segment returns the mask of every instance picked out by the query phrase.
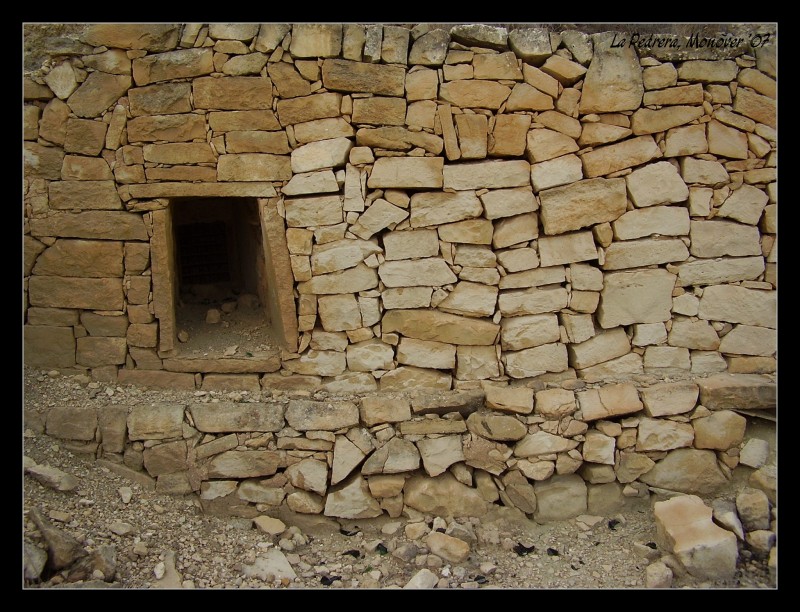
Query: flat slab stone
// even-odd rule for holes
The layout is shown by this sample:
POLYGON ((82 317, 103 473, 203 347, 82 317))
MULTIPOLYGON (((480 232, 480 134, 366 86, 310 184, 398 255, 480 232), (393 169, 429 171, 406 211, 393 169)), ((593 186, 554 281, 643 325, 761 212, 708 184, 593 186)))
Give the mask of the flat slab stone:
POLYGON ((705 378, 700 378, 696 381, 700 388, 700 404, 711 410, 736 410, 765 409, 776 408, 777 384, 768 377, 757 374, 734 374, 722 373, 705 378))
POLYGON ((276 432, 284 427, 284 419, 285 405, 276 402, 266 403, 247 403, 220 402, 212 404, 193 404, 188 408, 196 427, 199 431, 212 433, 257 431, 268 432, 276 432))

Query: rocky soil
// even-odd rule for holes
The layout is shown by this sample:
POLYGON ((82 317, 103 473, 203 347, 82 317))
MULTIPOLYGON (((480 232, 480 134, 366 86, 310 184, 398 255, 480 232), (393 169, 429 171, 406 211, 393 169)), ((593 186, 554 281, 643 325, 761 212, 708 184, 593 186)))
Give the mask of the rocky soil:
MULTIPOLYGON (((673 558, 656 546, 652 503, 664 497, 629 500, 629 505, 614 516, 582 516, 562 523, 538 524, 515 510, 499 506, 489 515, 478 519, 420 516, 349 521, 295 514, 284 507, 259 528, 249 519, 203 515, 195 496, 175 497, 160 495, 118 475, 92 456, 76 452, 63 441, 44 435, 42 415, 48 406, 73 402, 98 405, 197 401, 192 392, 149 390, 91 382, 85 378, 26 370, 24 377, 25 427, 22 446, 27 461, 52 466, 76 477, 79 486, 71 491, 58 491, 27 475, 23 479, 23 541, 46 551, 47 545, 33 516, 43 517, 59 533, 75 539, 78 551, 103 551, 106 562, 82 571, 44 569, 38 579, 23 580, 23 589, 83 588, 150 589, 158 588, 235 589, 369 589, 425 587, 461 589, 640 589, 655 586, 646 569, 652 563, 660 560, 673 570, 671 589, 775 589, 765 560, 756 559, 741 543, 737 576, 730 582, 706 582, 687 575, 673 558), (438 529, 469 543, 469 555, 464 562, 450 562, 426 548, 424 536, 438 529)), ((219 399, 231 400, 230 394, 219 392, 219 399)))

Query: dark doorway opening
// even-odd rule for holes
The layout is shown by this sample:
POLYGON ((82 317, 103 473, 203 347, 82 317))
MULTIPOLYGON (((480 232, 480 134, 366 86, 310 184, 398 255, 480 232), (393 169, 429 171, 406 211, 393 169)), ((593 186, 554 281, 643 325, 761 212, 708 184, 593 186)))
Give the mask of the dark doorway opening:
POLYGON ((212 358, 219 357, 249 357, 275 347, 269 312, 267 277, 265 270, 264 243, 258 205, 254 198, 177 198, 172 201, 172 220, 175 251, 176 319, 180 353, 184 357, 212 358))

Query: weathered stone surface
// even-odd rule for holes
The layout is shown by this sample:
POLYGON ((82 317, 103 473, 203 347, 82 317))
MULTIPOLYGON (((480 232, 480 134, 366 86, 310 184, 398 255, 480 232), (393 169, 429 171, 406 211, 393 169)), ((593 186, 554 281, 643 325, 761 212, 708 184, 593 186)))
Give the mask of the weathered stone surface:
POLYGON ((66 155, 64 159, 61 172, 61 178, 67 181, 100 181, 113 180, 113 176, 107 162, 103 159, 99 158, 91 158, 75 155, 66 155))
POLYGON ((482 108, 497 110, 511 94, 511 88, 495 81, 473 79, 469 80, 462 80, 448 81, 440 84, 439 91, 440 99, 462 108, 482 108))
POLYGON ((371 339, 348 346, 346 353, 348 369, 353 371, 362 372, 369 372, 374 370, 387 369, 391 369, 394 356, 394 352, 391 346, 378 339, 371 339))
POLYGON ((767 204, 769 199, 766 193, 760 189, 749 185, 745 184, 733 192, 724 202, 718 212, 718 216, 723 217, 730 218, 740 222, 752 225, 756 225, 760 220, 764 209, 767 204))
POLYGON ((182 436, 182 426, 184 415, 184 405, 161 404, 157 406, 148 406, 144 405, 132 407, 127 419, 128 437, 132 440, 163 439, 178 437, 182 436))
POLYGON ((565 155, 560 157, 542 162, 531 166, 531 179, 534 189, 538 192, 542 190, 579 181, 583 178, 582 161, 575 155, 565 155))
POLYGON ((688 184, 702 184, 714 187, 729 182, 729 176, 725 169, 720 162, 697 159, 687 156, 681 158, 680 169, 683 180, 688 184))
POLYGON ((420 453, 412 442, 395 436, 385 444, 372 453, 362 467, 361 471, 362 475, 380 474, 393 474, 405 472, 412 472, 420 466, 420 453))
POLYGON ((276 432, 284 427, 284 405, 277 403, 244 403, 220 402, 213 404, 193 404, 188 407, 196 428, 200 431, 214 433, 255 431, 270 432, 276 432))
POLYGON ((553 97, 531 85, 527 83, 517 83, 513 88, 506 102, 506 109, 511 112, 518 111, 544 111, 554 109, 554 104, 553 97))
POLYGON ((574 84, 583 77, 587 70, 581 65, 556 54, 550 56, 540 68, 542 71, 558 80, 564 87, 568 87, 574 84))
MULTIPOLYGON (((144 466, 150 476, 159 477, 166 474, 172 474, 187 470, 187 448, 186 441, 182 440, 175 440, 144 449, 143 454, 144 466)), ((160 488, 158 482, 156 488, 160 488)))
POLYGON ((122 278, 75 278, 48 276, 32 276, 28 285, 28 297, 30 304, 37 306, 45 306, 67 308, 79 308, 99 310, 121 310, 123 305, 122 278))
POLYGON ((43 251, 37 259, 33 270, 34 274, 46 276, 64 276, 90 278, 121 277, 123 273, 122 242, 101 241, 69 240, 60 239, 56 241, 53 245, 43 251))
POLYGON ((366 211, 361 215, 356 223, 351 226, 350 231, 361 238, 367 239, 381 230, 396 224, 408 217, 409 212, 390 203, 384 199, 380 198, 373 201, 366 211))
POLYGON ((501 345, 504 350, 519 350, 559 341, 560 337, 558 326, 558 320, 555 314, 539 314, 514 317, 504 317, 501 321, 501 345))
POLYGON ((668 343, 672 346, 682 347, 692 349, 714 351, 719 347, 719 338, 716 332, 710 324, 706 321, 699 320, 695 321, 688 319, 676 317, 673 321, 669 336, 668 343))
MULTIPOLYGON (((679 105, 683 104, 688 105, 700 105, 703 101, 703 87, 698 83, 693 85, 684 85, 676 87, 670 87, 654 91, 649 91, 644 94, 643 101, 643 106, 679 105)), ((668 63, 663 66, 671 66, 668 63)))
POLYGON ((59 438, 88 441, 94 439, 98 423, 97 413, 94 408, 78 406, 55 406, 47 412, 45 430, 47 434, 59 438))
POLYGON ((699 392, 699 388, 696 383, 685 381, 670 383, 660 383, 641 389, 641 396, 646 414, 651 417, 667 416, 689 412, 696 406, 699 392))
POLYGON ((505 365, 506 374, 514 378, 527 378, 550 372, 564 372, 569 366, 566 345, 555 342, 513 352, 505 352, 502 358, 505 365))
POLYGON ((528 434, 517 443, 514 448, 514 455, 521 458, 569 451, 577 447, 578 443, 577 441, 569 439, 543 431, 539 431, 533 434, 528 434))
POLYGON ((634 113, 631 119, 631 128, 634 135, 653 134, 686 124, 704 115, 704 109, 700 106, 669 106, 658 110, 653 110, 646 108, 641 108, 634 113))
POLYGON ((128 137, 130 142, 152 142, 156 141, 179 142, 185 142, 200 138, 204 139, 206 133, 205 122, 202 116, 193 114, 175 114, 171 115, 151 115, 135 117, 127 122, 128 137))
POLYGON ((689 234, 690 228, 690 222, 689 211, 683 206, 658 206, 657 207, 634 210, 625 213, 612 223, 615 237, 619 240, 628 240, 650 236, 654 234, 665 236, 685 236, 689 234))
POLYGON ((441 188, 443 184, 443 177, 444 157, 399 158, 383 157, 377 159, 367 183, 370 188, 441 188))
POLYGON ((342 201, 339 195, 296 198, 285 199, 286 222, 289 227, 312 227, 322 225, 333 225, 341 222, 343 218, 342 201))
POLYGON ((191 83, 167 83, 133 88, 128 91, 131 115, 135 117, 145 115, 163 115, 189 112, 192 108, 190 99, 191 91, 191 83))
POLYGON ((694 447, 700 449, 710 449, 724 451, 739 446, 743 440, 747 423, 746 418, 730 410, 720 410, 706 417, 702 417, 691 421, 695 432, 694 447))
POLYGON ((612 243, 606 251, 605 260, 602 266, 604 270, 614 270, 652 265, 686 260, 689 256, 689 252, 682 240, 678 239, 656 238, 655 239, 635 240, 612 243))
POLYGON ((711 410, 746 409, 773 408, 776 403, 776 388, 775 383, 765 376, 754 374, 718 374, 713 376, 696 380, 700 387, 700 403, 711 410))
POLYGON ((567 306, 569 297, 565 288, 558 286, 524 289, 501 292, 499 296, 498 305, 502 315, 511 317, 532 314, 539 314, 558 311, 567 306))
POLYGON ((691 244, 690 251, 695 257, 712 258, 728 255, 736 257, 760 255, 759 234, 756 227, 731 221, 717 220, 697 220, 691 221, 690 232, 691 244))
POLYGON ((544 267, 581 261, 597 259, 597 252, 591 231, 584 231, 549 237, 541 237, 538 242, 541 264, 544 267))
POLYGON ((744 325, 738 325, 723 337, 719 347, 720 352, 742 355, 769 356, 774 354, 777 348, 777 330, 768 328, 744 325))
POLYGON ((629 139, 619 143, 599 147, 580 156, 583 162, 584 174, 587 178, 597 177, 642 164, 663 156, 652 136, 647 135, 629 139))
MULTIPOLYGON (((315 141, 301 146, 293 150, 291 154, 291 169, 294 174, 316 171, 325 168, 332 168, 345 166, 353 142, 347 138, 335 138, 333 139, 315 141)), ((252 179, 256 181, 265 179, 252 179)))
POLYGON ((455 41, 468 46, 486 47, 498 50, 503 51, 507 48, 508 32, 505 27, 487 25, 485 24, 462 24, 451 27, 450 34, 455 41))
POLYGON ((583 123, 581 134, 577 141, 578 145, 583 146, 596 146, 618 141, 631 135, 632 131, 627 128, 615 125, 597 122, 598 123, 583 123))
POLYGON ((322 66, 322 80, 325 88, 335 91, 359 92, 390 96, 403 96, 405 92, 405 70, 402 66, 396 65, 363 63, 337 59, 326 59, 322 66))
POLYGON ((495 249, 498 249, 517 244, 523 243, 538 237, 538 217, 536 213, 527 213, 500 219, 494 226, 492 238, 492 244, 495 249))
POLYGON ((639 480, 651 486, 685 493, 710 494, 725 486, 728 482, 718 466, 715 451, 687 448, 681 448, 669 452, 665 458, 657 462, 654 468, 641 476, 639 480))
POLYGON ((415 475, 406 481, 403 491, 405 504, 419 511, 436 515, 457 517, 474 516, 479 517, 485 515, 488 509, 487 504, 476 490, 459 482, 448 472, 447 472, 433 478, 422 475, 415 475))
POLYGON ((636 52, 631 46, 611 49, 611 43, 614 37, 614 32, 607 32, 593 36, 594 52, 591 62, 585 76, 579 110, 583 114, 636 110, 641 104, 644 91, 642 72, 636 52))
POLYGON ((431 369, 420 368, 412 366, 401 366, 383 375, 380 380, 380 391, 405 390, 420 388, 446 390, 450 390, 452 382, 450 374, 431 369))
POLYGON ((147 55, 143 57, 135 59, 132 64, 132 75, 137 86, 144 86, 156 82, 185 78, 197 77, 212 73, 214 69, 213 62, 213 50, 206 48, 194 48, 147 55))
POLYGON ((521 272, 507 274, 499 279, 499 286, 500 290, 529 287, 537 287, 554 284, 559 284, 565 282, 566 278, 565 268, 561 265, 543 267, 525 270, 521 272))
POLYGON ((311 280, 299 283, 297 289, 300 294, 315 294, 319 295, 330 294, 350 293, 372 289, 378 285, 378 276, 376 271, 362 263, 354 267, 345 270, 313 277, 311 280))
POLYGON ((457 278, 443 259, 437 258, 424 258, 426 259, 409 260, 387 261, 380 265, 378 272, 381 281, 388 287, 400 287, 426 285, 424 286, 441 286, 456 282, 457 278))
POLYGON ((462 448, 461 437, 458 435, 445 435, 445 436, 434 438, 424 438, 417 443, 417 447, 426 473, 431 477, 435 477, 445 472, 451 465, 465 460, 462 448))
POLYGON ((492 384, 487 384, 484 388, 486 394, 485 401, 487 407, 495 410, 517 414, 530 414, 533 409, 533 390, 525 387, 505 387, 492 384))
POLYGON ((694 495, 675 496, 667 501, 656 502, 653 506, 657 530, 657 543, 664 549, 674 554, 688 573, 698 578, 716 580, 729 580, 735 575, 738 558, 738 553, 736 537, 733 533, 716 525, 712 520, 712 509, 704 504, 700 498, 694 495))
POLYGON ((272 451, 244 451, 230 450, 212 458, 208 464, 208 477, 213 478, 247 478, 272 475, 276 472, 280 462, 279 453, 272 451))
POLYGON ((777 306, 775 292, 765 291, 732 285, 714 285, 706 287, 700 300, 699 312, 698 316, 702 319, 766 327, 775 329, 777 324, 777 306))
POLYGON ((337 376, 343 373, 346 368, 346 358, 343 353, 335 351, 320 351, 310 350, 299 358, 283 362, 283 367, 291 372, 298 374, 325 376, 337 376))
POLYGON ((633 452, 620 451, 619 463, 615 469, 617 480, 621 483, 625 484, 633 481, 643 474, 647 473, 656 464, 647 455, 633 452))
POLYGON ((313 492, 324 496, 327 490, 328 476, 328 468, 327 464, 319 460, 311 458, 307 458, 288 467, 284 473, 292 485, 296 488, 313 492))
POLYGON ((669 320, 671 316, 672 298, 672 291, 675 285, 675 276, 664 270, 639 270, 627 272, 613 272, 605 275, 603 288, 597 314, 598 323, 605 329, 635 323, 651 323, 669 320))
POLYGON ((440 66, 444 63, 447 53, 450 40, 450 34, 447 30, 439 28, 435 28, 418 37, 413 43, 409 54, 408 63, 429 66, 440 66))
POLYGON ((549 235, 558 234, 605 222, 616 220, 625 212, 627 201, 624 179, 590 179, 543 191, 538 194, 541 200, 541 217, 545 233, 549 235))
POLYGON ((531 163, 546 161, 560 156, 578 151, 579 147, 575 140, 565 134, 552 130, 543 128, 529 130, 526 137, 526 156, 531 163))
POLYGON ((676 169, 670 162, 657 162, 635 170, 625 178, 629 194, 635 206, 641 208, 661 204, 666 204, 686 201, 689 195, 689 190, 676 169))
POLYGON ((381 508, 377 500, 370 495, 368 483, 359 475, 353 477, 339 489, 330 491, 325 501, 324 515, 350 519, 371 518, 382 515, 381 508))
POLYGON ((631 383, 620 383, 582 391, 576 393, 578 404, 582 413, 582 421, 589 421, 610 418, 616 416, 638 412, 643 409, 643 405, 639 398, 636 388, 631 383))
POLYGON ((314 246, 311 257, 311 268, 315 275, 324 274, 353 267, 365 260, 370 255, 381 251, 379 247, 371 241, 351 239, 345 239, 314 246))
POLYGON ((43 146, 34 142, 25 142, 23 153, 24 171, 26 176, 57 181, 61 179, 61 170, 65 155, 64 150, 60 148, 43 146))
POLYGON ((585 440, 581 451, 584 461, 599 464, 613 466, 615 462, 615 438, 604 434, 599 431, 593 430, 589 430, 585 435, 585 440))
POLYGON ((546 481, 534 483, 534 487, 537 503, 537 508, 533 519, 543 523, 557 521, 564 521, 586 513, 587 509, 587 486, 583 479, 578 474, 565 474, 563 475, 556 475, 546 481))
POLYGON ((444 369, 452 369, 456 366, 455 357, 456 349, 454 345, 440 342, 428 341, 405 337, 400 340, 397 351, 397 359, 399 363, 425 368, 444 369))
POLYGON ((317 430, 330 431, 357 425, 359 413, 358 408, 354 403, 345 401, 333 402, 320 402, 308 400, 290 400, 285 416, 288 425, 299 431, 317 430))
POLYGON ((734 100, 733 111, 750 118, 759 123, 764 124, 772 128, 776 127, 777 119, 777 115, 776 100, 750 91, 745 88, 738 88, 734 100))
POLYGON ((383 423, 401 422, 410 419, 411 415, 410 406, 409 402, 407 398, 391 398, 365 397, 361 399, 360 412, 361 418, 367 426, 371 427, 378 424, 383 423))
POLYGON ((515 441, 520 440, 527 435, 527 427, 520 420, 513 416, 488 413, 476 413, 471 414, 467 419, 467 426, 473 434, 495 441, 515 441))
POLYGON ((296 98, 278 100, 277 111, 280 125, 287 126, 321 119, 338 117, 340 113, 342 94, 329 92, 296 98))
POLYGON ((49 187, 50 205, 51 209, 72 210, 111 210, 122 209, 122 203, 114 185, 113 181, 102 180, 98 181, 92 180, 81 180, 77 181, 52 181, 49 187))
POLYGON ((584 342, 570 344, 568 348, 570 357, 570 363, 573 367, 581 369, 621 356, 630 351, 630 342, 622 327, 616 327, 610 331, 599 333, 584 342))
POLYGON ((423 227, 453 222, 476 217, 482 213, 481 201, 476 197, 474 191, 460 191, 455 193, 439 192, 424 192, 411 195, 411 214, 410 221, 412 227, 423 227))
POLYGON ((530 181, 530 165, 525 160, 513 160, 509 161, 486 161, 444 166, 443 172, 444 178, 443 184, 444 188, 459 191, 487 188, 492 189, 527 186, 530 181))
POLYGON ((89 74, 84 82, 68 98, 67 103, 71 109, 78 117, 87 118, 97 117, 106 110, 128 91, 131 85, 131 77, 126 75, 114 75, 98 71, 89 74))
POLYGON ((671 421, 667 419, 640 418, 639 422, 636 447, 636 451, 663 451, 686 447, 691 447, 694 439, 694 430, 691 424, 671 421))
POLYGON ((489 317, 494 314, 498 292, 497 288, 474 282, 462 281, 457 283, 453 291, 439 304, 438 308, 446 312, 475 317, 489 317))

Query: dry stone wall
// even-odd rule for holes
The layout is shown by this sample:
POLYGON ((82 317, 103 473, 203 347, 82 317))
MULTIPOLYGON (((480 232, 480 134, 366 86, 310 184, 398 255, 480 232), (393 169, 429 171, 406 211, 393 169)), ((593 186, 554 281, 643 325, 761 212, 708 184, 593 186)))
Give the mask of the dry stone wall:
MULTIPOLYGON (((586 501, 640 494, 647 486, 704 493, 723 483, 737 463, 746 420, 738 411, 774 409, 777 336, 777 77, 774 39, 762 33, 717 50, 619 44, 619 34, 478 25, 270 24, 96 24, 59 43, 42 69, 24 75, 24 363, 108 381, 187 389, 211 387, 295 394, 291 400, 133 409, 113 415, 85 414, 84 441, 102 430, 102 450, 157 479, 159 488, 171 492, 202 491, 204 500, 235 499, 244 509, 288 500, 295 510, 340 516, 400 515, 404 504, 424 512, 434 500, 458 499, 459 509, 500 499, 540 518, 585 509, 586 501), (268 230, 281 301, 287 345, 271 359, 181 360, 169 306, 174 287, 168 262, 171 200, 188 197, 255 197, 268 230), (366 395, 359 401, 303 399, 319 392, 366 395)), ((53 435, 75 437, 60 425, 54 413, 53 435)))

